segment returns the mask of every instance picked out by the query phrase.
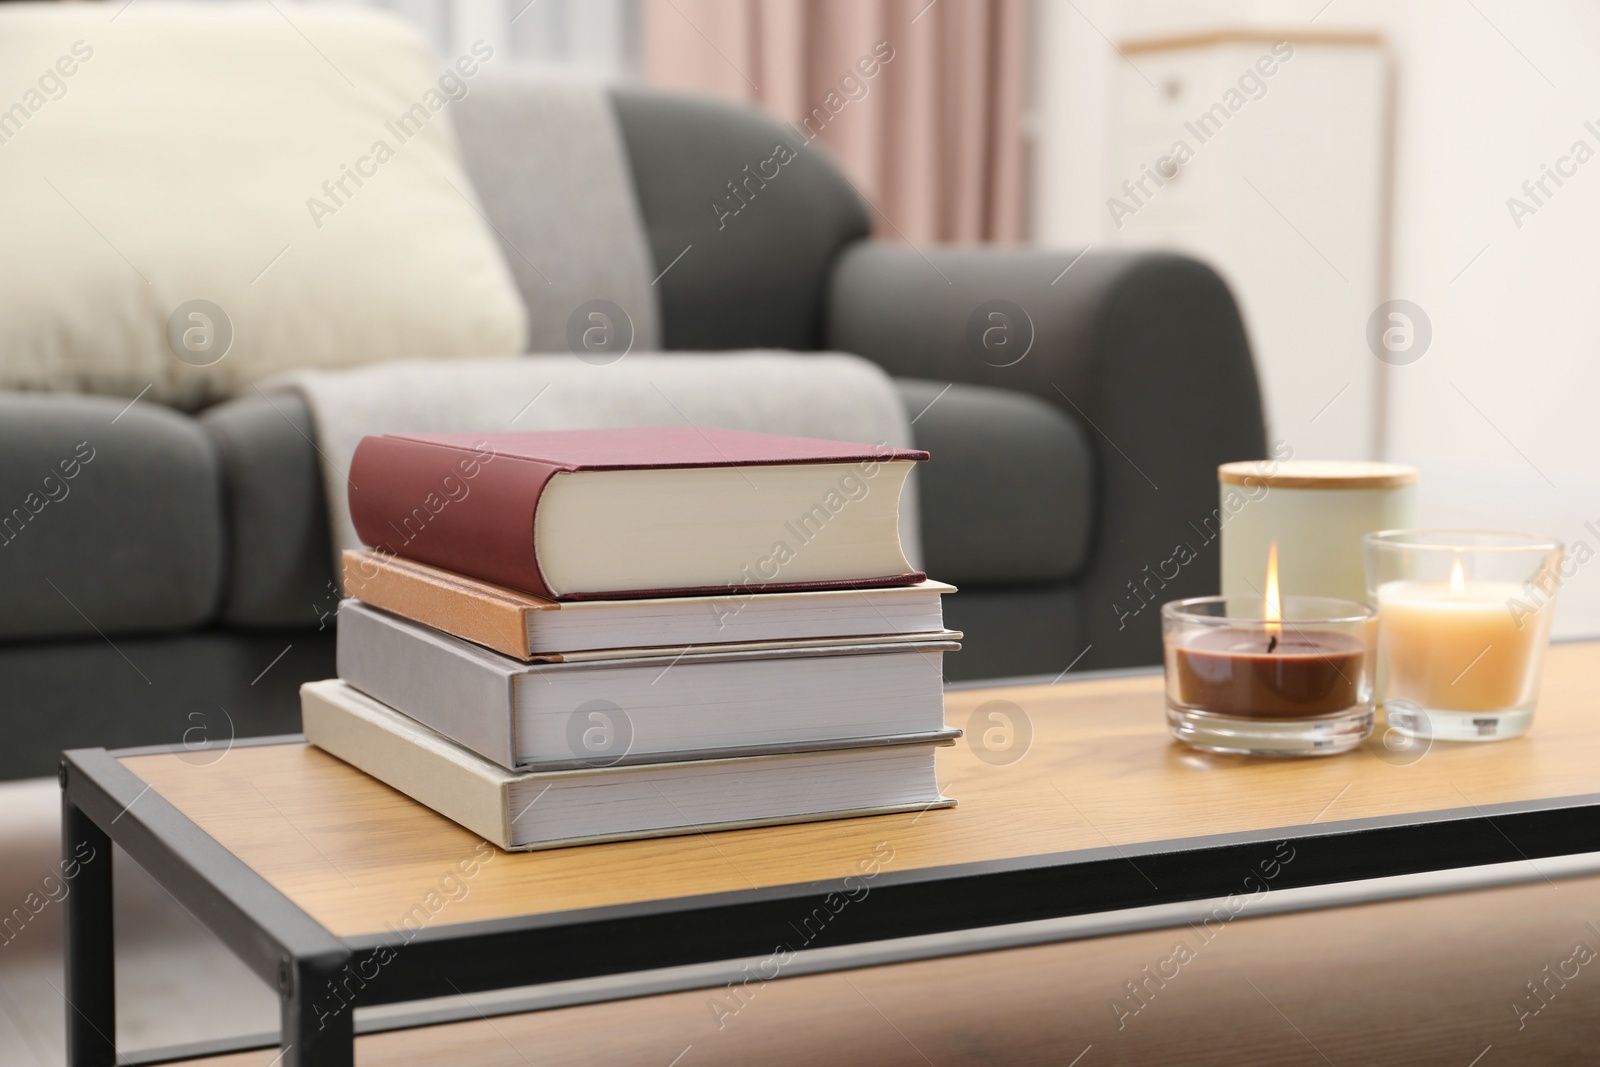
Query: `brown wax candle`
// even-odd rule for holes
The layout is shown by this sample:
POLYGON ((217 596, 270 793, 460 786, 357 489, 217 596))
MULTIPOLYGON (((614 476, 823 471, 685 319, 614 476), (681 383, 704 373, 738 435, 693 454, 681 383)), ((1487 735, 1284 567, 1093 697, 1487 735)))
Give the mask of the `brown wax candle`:
POLYGON ((1366 646, 1354 636, 1334 631, 1297 629, 1290 623, 1280 634, 1230 627, 1202 631, 1172 650, 1179 700, 1186 708, 1241 718, 1293 719, 1331 714, 1356 706, 1366 646))

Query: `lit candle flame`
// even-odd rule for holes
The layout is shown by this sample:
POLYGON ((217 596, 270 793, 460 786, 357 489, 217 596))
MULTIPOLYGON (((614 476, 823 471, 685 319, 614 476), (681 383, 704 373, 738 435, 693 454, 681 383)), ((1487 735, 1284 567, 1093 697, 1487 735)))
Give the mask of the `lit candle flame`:
POLYGON ((1458 557, 1454 562, 1450 579, 1450 593, 1455 596, 1463 596, 1465 591, 1465 581, 1462 561, 1458 557))
POLYGON ((1266 629, 1270 635, 1277 636, 1281 634, 1281 606, 1278 573, 1278 554, 1275 540, 1269 548, 1264 604, 1264 618, 1267 624, 1266 629))

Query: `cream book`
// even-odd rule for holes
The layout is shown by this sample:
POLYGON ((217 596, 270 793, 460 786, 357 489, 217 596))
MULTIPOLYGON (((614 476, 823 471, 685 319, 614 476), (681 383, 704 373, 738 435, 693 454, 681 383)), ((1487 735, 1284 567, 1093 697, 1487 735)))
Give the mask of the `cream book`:
POLYGON ((513 773, 474 754, 336 679, 301 686, 303 730, 308 741, 502 848, 513 851, 899 812, 916 812, 955 804, 940 793, 935 774, 935 748, 949 740, 857 749, 523 774, 513 773))

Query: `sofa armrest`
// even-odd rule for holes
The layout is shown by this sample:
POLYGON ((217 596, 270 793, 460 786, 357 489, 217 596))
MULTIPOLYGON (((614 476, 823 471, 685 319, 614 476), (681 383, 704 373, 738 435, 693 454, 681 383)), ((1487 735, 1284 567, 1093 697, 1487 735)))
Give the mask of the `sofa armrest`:
POLYGON ((1221 462, 1265 456, 1266 439, 1257 379, 1237 307, 1221 277, 1200 262, 1171 254, 1064 252, 981 248, 916 249, 862 241, 847 251, 834 266, 827 294, 825 344, 873 360, 893 375, 1016 389, 1057 405, 1087 425, 1097 454, 1096 515, 1090 561, 1081 581, 1090 649, 1078 668, 1154 663, 1160 660, 1159 603, 1180 597, 1214 593, 1218 587, 1216 466, 1221 462))
POLYGON ((1086 567, 1093 514, 1094 458, 1086 429, 1056 406, 1017 391, 917 379, 895 379, 918 447, 929 451, 938 462, 920 465, 916 473, 924 570, 957 587, 1033 587, 1043 582, 1055 584, 1075 581, 1086 567))
POLYGON ((227 517, 227 551, 232 564, 227 575, 220 620, 239 628, 331 628, 339 597, 333 574, 333 552, 310 411, 297 393, 287 392, 269 398, 260 394, 242 396, 210 408, 199 417, 199 424, 213 443, 219 460, 227 517))
MULTIPOLYGON (((186 630, 213 617, 221 593, 224 565, 219 469, 214 449, 193 418, 159 405, 100 396, 0 392, 0 603, 0 642, 72 637, 95 639, 186 630)), ((140 686, 139 668, 129 659, 123 682, 140 686)))

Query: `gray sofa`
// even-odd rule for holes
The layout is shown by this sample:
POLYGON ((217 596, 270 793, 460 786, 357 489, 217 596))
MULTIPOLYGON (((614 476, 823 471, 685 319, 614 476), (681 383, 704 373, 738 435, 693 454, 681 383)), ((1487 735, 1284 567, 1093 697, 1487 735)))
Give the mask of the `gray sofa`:
MULTIPOLYGON (((657 284, 666 349, 837 349, 869 357, 898 380, 918 443, 935 457, 921 472, 925 568, 962 588, 947 604, 948 623, 967 632, 965 650, 947 661, 951 680, 1154 663, 1159 657, 1158 601, 1215 591, 1217 562, 1206 524, 1216 509, 1215 465, 1266 453, 1257 382, 1236 306, 1221 279, 1204 265, 1175 255, 913 247, 869 241, 869 211, 848 182, 817 152, 804 153, 725 230, 707 205, 730 175, 790 134, 754 110, 632 88, 612 93, 656 265, 665 267, 689 243, 697 248, 657 284), (1010 321, 1009 348, 983 347, 988 322, 1010 321), (1024 310, 1001 321, 974 314, 995 299, 1024 310), (1198 557, 1179 569, 1169 563, 1182 542, 1198 557)), ((210 740, 297 730, 299 683, 333 674, 333 583, 325 510, 308 414, 288 399, 250 396, 192 414, 100 396, 0 394, 0 698, 6 706, 0 778, 49 773, 62 747, 210 740), (87 448, 70 480, 57 465, 87 448)), ((493 147, 466 145, 470 169, 493 147)))

